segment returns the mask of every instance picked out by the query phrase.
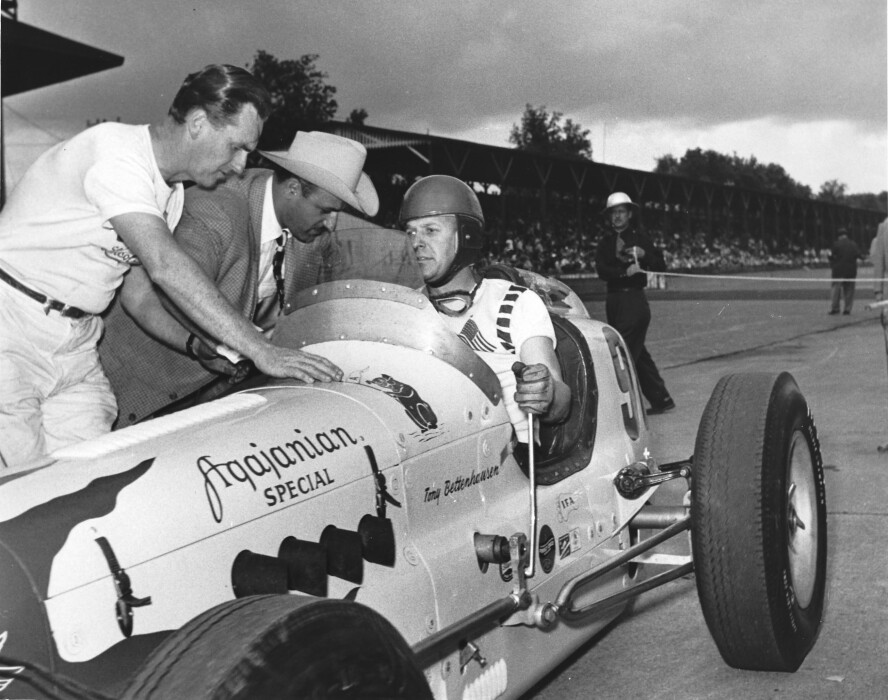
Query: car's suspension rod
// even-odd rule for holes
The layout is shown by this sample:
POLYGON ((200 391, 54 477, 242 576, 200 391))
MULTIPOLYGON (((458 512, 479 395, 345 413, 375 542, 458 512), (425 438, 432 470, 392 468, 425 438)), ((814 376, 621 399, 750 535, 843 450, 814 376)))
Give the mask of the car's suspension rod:
POLYGON ((512 562, 515 579, 513 591, 510 595, 495 601, 446 627, 413 645, 412 650, 421 668, 450 653, 463 639, 468 639, 483 629, 499 623, 517 611, 528 609, 532 603, 532 599, 527 589, 524 573, 528 558, 533 556, 528 547, 526 535, 517 532, 509 538, 510 561, 512 562))
POLYGON ((412 650, 421 669, 453 651, 462 639, 470 639, 480 631, 498 623, 520 609, 529 608, 531 601, 530 596, 513 593, 508 596, 489 604, 483 608, 413 645, 412 650))
POLYGON ((624 602, 654 588, 658 587, 670 581, 692 572, 694 568, 693 562, 689 562, 647 579, 606 598, 597 601, 581 608, 570 608, 558 611, 558 616, 567 621, 575 621, 591 615, 611 606, 624 602))
MULTIPOLYGON (((563 586, 553 606, 559 617, 566 620, 575 620, 585 616, 601 608, 603 603, 612 604, 617 600, 606 599, 582 608, 573 608, 573 599, 578 589, 610 572, 690 527, 690 516, 686 516, 663 530, 631 547, 620 554, 573 578, 563 586)), ((687 563, 617 594, 613 598, 627 594, 631 591, 639 593, 678 577, 693 570, 693 563, 687 563), (662 578, 671 574, 671 578, 662 578), (654 585, 647 585, 655 581, 654 585)))

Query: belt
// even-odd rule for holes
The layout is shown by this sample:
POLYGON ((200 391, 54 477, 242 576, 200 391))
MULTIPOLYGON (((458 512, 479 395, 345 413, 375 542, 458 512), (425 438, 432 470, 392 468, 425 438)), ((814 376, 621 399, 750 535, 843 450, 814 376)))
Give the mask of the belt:
POLYGON ((15 289, 43 305, 46 315, 51 311, 57 311, 61 316, 76 319, 91 315, 90 313, 76 307, 70 306, 57 300, 51 299, 40 293, 26 286, 0 268, 0 279, 15 289))

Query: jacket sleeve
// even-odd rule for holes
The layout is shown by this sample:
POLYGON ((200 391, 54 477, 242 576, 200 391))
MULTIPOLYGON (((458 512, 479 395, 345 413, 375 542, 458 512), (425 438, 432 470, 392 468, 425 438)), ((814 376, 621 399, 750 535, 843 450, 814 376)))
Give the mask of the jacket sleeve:
POLYGON ((639 262, 642 269, 653 272, 664 272, 666 269, 665 260, 662 251, 647 236, 641 235, 639 238, 640 247, 644 249, 645 255, 639 262))

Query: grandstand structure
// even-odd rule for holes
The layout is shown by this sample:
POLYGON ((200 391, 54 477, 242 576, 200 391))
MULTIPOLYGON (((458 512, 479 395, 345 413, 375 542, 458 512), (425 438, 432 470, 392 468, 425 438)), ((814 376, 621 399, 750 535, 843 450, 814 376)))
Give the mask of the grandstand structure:
POLYGON ((405 189, 415 178, 431 174, 449 174, 476 185, 487 215, 505 222, 520 215, 545 221, 568 210, 580 225, 596 220, 610 192, 624 191, 643 207, 645 223, 665 231, 703 232, 763 240, 773 251, 795 247, 819 249, 829 248, 841 227, 865 250, 886 213, 817 200, 799 198, 605 164, 578 157, 556 156, 441 137, 334 121, 323 125, 326 130, 361 142, 368 150, 366 167, 380 193, 381 211, 393 220, 405 189))

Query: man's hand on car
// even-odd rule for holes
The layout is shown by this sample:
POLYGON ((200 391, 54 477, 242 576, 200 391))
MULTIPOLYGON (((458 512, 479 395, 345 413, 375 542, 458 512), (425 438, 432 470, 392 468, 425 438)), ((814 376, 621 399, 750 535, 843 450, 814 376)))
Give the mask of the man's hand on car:
POLYGON ((263 352, 253 358, 255 365, 262 373, 272 377, 291 378, 297 379, 307 383, 320 382, 340 381, 343 375, 342 370, 324 357, 293 349, 279 347, 268 344, 263 352))

